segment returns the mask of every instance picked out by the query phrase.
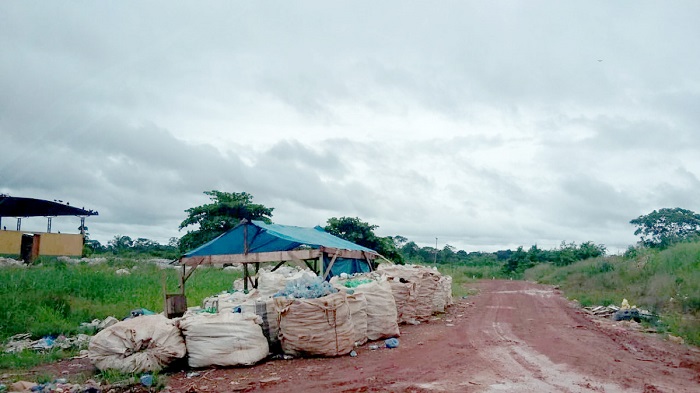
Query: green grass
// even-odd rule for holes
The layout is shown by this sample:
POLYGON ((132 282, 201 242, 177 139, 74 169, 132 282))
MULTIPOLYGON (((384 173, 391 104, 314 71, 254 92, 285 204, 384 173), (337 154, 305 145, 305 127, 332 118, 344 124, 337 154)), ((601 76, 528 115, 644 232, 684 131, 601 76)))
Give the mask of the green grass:
MULTIPOLYGON (((15 334, 30 332, 35 339, 47 335, 74 334, 79 332, 80 323, 113 315, 119 319, 126 317, 133 309, 144 308, 157 312, 163 311, 163 279, 165 275, 168 292, 177 292, 179 269, 161 269, 156 265, 133 259, 122 260, 112 259, 106 263, 94 265, 82 264, 69 264, 53 259, 44 258, 41 264, 24 268, 0 268, 0 306, 0 342, 15 334), (116 275, 115 270, 125 268, 130 269, 131 275, 116 275)), ((241 273, 211 268, 199 268, 189 279, 186 286, 188 305, 199 305, 205 297, 232 288, 232 283, 241 273)))
POLYGON ((665 250, 637 249, 633 258, 618 256, 590 259, 559 268, 548 264, 538 265, 524 272, 524 278, 550 284, 558 284, 569 298, 578 300, 583 306, 619 304, 625 298, 633 305, 647 309, 660 315, 662 324, 671 333, 682 336, 690 343, 700 346, 700 242, 678 244, 665 250))
POLYGON ((40 351, 26 350, 16 354, 0 352, 0 370, 18 370, 30 368, 39 365, 54 362, 66 358, 76 356, 80 350, 76 349, 66 350, 58 349, 46 351, 40 351))

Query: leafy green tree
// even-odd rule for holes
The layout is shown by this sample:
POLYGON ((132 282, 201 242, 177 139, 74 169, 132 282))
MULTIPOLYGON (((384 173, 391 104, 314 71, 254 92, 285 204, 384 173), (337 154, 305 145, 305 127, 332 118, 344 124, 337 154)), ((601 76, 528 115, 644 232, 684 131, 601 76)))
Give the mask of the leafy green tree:
POLYGON ((503 273, 510 275, 515 274, 521 273, 525 270, 533 265, 531 261, 528 257, 528 253, 526 253, 521 245, 516 251, 512 253, 506 263, 502 268, 503 273))
POLYGON ((664 209, 655 210, 648 214, 639 216, 639 217, 630 221, 630 224, 637 226, 634 235, 640 235, 640 243, 646 246, 651 247, 665 248, 674 243, 679 242, 700 234, 700 215, 690 210, 679 208, 662 208, 664 209))
POLYGON ((398 250, 395 238, 390 236, 384 237, 377 236, 374 231, 378 226, 367 223, 358 218, 344 217, 339 218, 333 217, 327 220, 327 224, 324 230, 334 235, 357 244, 374 250, 385 257, 397 263, 403 263, 402 257, 398 250))
POLYGON ((420 253, 421 249, 414 241, 408 241, 401 247, 400 251, 402 255, 403 259, 410 261, 419 262, 426 262, 420 257, 420 253))
POLYGON ((179 240, 179 248, 181 252, 193 249, 215 238, 236 226, 243 219, 260 220, 270 224, 273 209, 260 204, 253 203, 253 196, 245 192, 237 193, 223 192, 215 190, 203 192, 210 197, 212 202, 185 210, 188 216, 179 226, 179 231, 189 226, 197 226, 197 229, 190 230, 179 240))
POLYGON ((133 240, 128 236, 119 235, 115 235, 113 239, 108 242, 108 247, 111 252, 115 254, 119 254, 125 252, 133 246, 133 240))

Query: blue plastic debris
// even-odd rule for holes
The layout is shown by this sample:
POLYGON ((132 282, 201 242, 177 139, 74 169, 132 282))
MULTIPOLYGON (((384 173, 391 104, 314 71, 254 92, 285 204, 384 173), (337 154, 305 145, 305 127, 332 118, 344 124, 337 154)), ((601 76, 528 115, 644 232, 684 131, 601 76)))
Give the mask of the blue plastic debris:
POLYGON ((301 278, 287 282, 285 288, 272 296, 275 297, 302 298, 305 299, 314 299, 338 292, 331 284, 318 277, 313 277, 305 275, 301 277, 301 278))
POLYGON ((399 340, 395 338, 390 338, 385 340, 385 346, 388 348, 397 348, 399 345, 399 340))
POLYGON ((153 376, 150 374, 143 374, 140 378, 140 382, 143 386, 148 387, 152 386, 153 382, 153 376))

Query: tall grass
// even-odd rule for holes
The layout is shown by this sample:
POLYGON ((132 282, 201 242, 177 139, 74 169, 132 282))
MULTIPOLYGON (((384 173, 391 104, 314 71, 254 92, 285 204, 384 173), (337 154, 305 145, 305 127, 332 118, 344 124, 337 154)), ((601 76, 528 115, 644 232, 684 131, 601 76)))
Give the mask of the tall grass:
MULTIPOLYGON (((106 263, 94 265, 66 263, 55 259, 44 258, 40 266, 1 268, 0 274, 0 342, 15 334, 29 332, 35 337, 78 333, 80 324, 97 318, 102 319, 111 315, 120 319, 128 315, 132 309, 144 308, 157 312, 163 311, 163 278, 165 277, 168 292, 176 292, 179 279, 179 271, 172 269, 161 270, 158 266, 134 259, 124 260, 111 259, 106 263), (118 275, 114 272, 121 268, 129 269, 130 275, 118 275)), ((205 297, 232 288, 233 280, 240 277, 241 273, 209 268, 199 268, 187 282, 186 291, 189 305, 198 305, 205 297)))
POLYGON ((625 298, 631 303, 659 314, 670 331, 684 336, 690 342, 700 346, 700 264, 700 242, 678 244, 663 251, 643 248, 636 251, 633 257, 615 256, 585 260, 560 268, 545 264, 535 266, 524 273, 524 278, 550 284, 558 284, 569 298, 576 299, 584 306, 618 304, 625 298))

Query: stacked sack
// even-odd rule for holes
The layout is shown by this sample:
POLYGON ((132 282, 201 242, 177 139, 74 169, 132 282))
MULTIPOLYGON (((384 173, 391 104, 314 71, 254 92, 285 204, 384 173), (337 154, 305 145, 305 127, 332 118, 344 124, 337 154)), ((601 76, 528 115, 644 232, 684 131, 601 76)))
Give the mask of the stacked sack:
POLYGON ((185 338, 188 356, 189 367, 229 366, 252 365, 267 357, 269 350, 268 341, 264 335, 260 325, 262 321, 260 317, 251 313, 234 313, 229 310, 215 314, 209 313, 189 314, 179 321, 179 326, 185 338))
POLYGON ((384 276, 374 273, 361 275, 356 275, 349 279, 338 277, 332 277, 331 282, 336 288, 340 288, 349 293, 351 290, 353 295, 360 295, 364 296, 366 303, 367 340, 377 340, 386 338, 397 337, 400 335, 397 320, 397 311, 396 302, 392 293, 391 287, 384 276))
POLYGON ((435 269, 417 265, 379 265, 378 272, 387 275, 389 281, 392 285, 392 290, 397 300, 397 307, 401 310, 398 322, 407 323, 414 323, 418 321, 426 321, 436 312, 444 312, 446 306, 452 304, 451 287, 451 277, 442 275, 435 269))
POLYGON ((184 357, 186 353, 185 343, 174 321, 169 319, 162 315, 144 315, 119 322, 101 331, 91 338, 88 347, 88 357, 95 367, 101 370, 111 369, 126 373, 138 373, 159 371, 175 360, 184 357))
POLYGON ((452 277, 448 275, 441 275, 438 282, 438 287, 433 301, 434 307, 434 312, 445 312, 446 307, 453 304, 452 289, 452 277))
POLYGON ((295 356, 336 356, 348 354, 354 348, 354 337, 353 324, 346 294, 334 288, 320 278, 306 276, 287 283, 285 289, 275 294, 274 299, 279 315, 279 336, 281 347, 284 353, 295 356))
MULTIPOLYGON (((279 314, 272 295, 284 290, 288 283, 301 279, 311 279, 316 277, 315 273, 307 269, 301 269, 297 267, 287 266, 282 266, 275 270, 262 269, 257 273, 258 288, 249 292, 245 299, 240 300, 237 305, 244 312, 253 313, 259 316, 262 320, 261 327, 266 338, 267 338, 269 347, 272 352, 280 352, 279 329, 279 314)), ((234 288, 239 288, 242 292, 243 286, 243 282, 241 278, 234 283, 234 288)))

